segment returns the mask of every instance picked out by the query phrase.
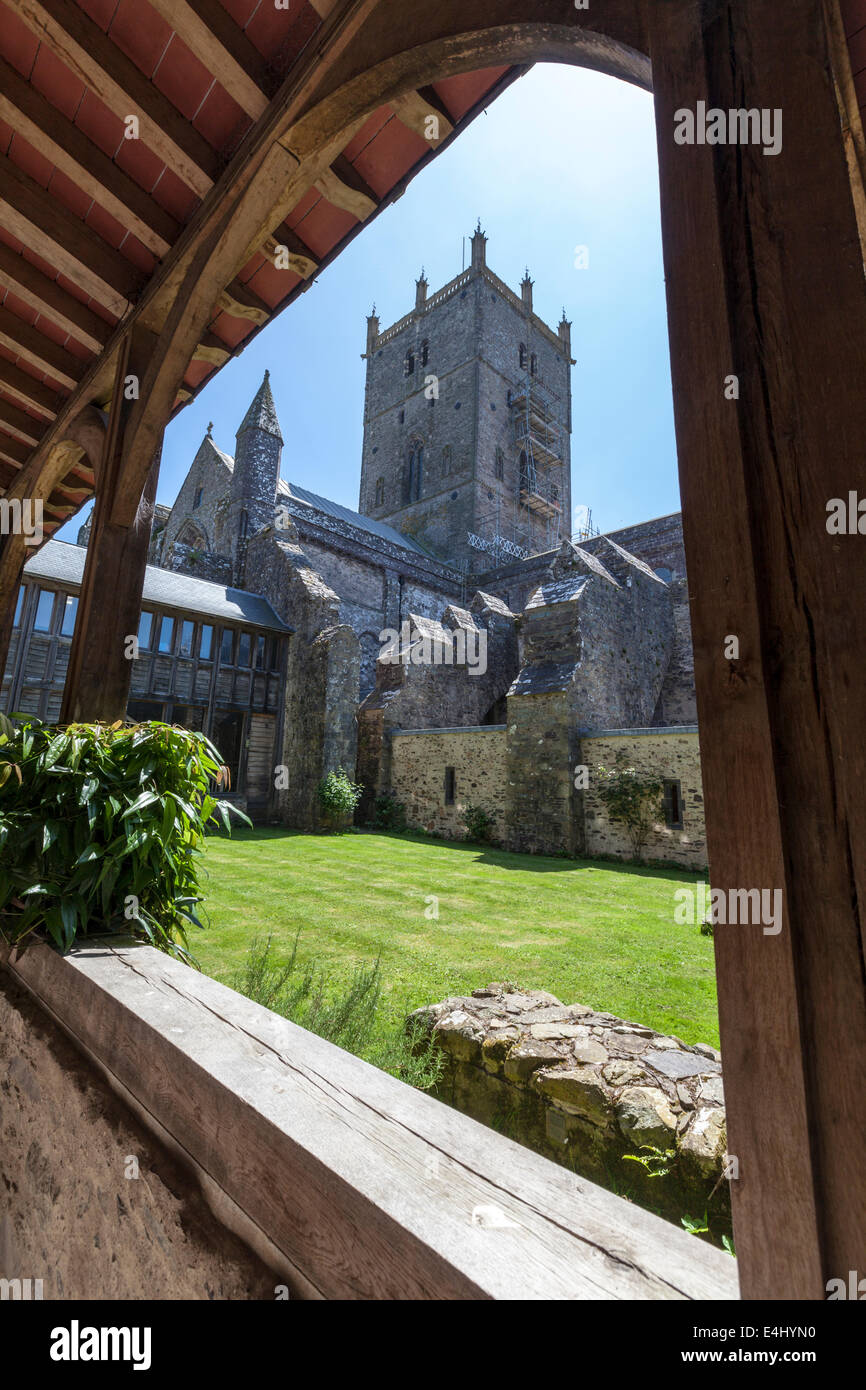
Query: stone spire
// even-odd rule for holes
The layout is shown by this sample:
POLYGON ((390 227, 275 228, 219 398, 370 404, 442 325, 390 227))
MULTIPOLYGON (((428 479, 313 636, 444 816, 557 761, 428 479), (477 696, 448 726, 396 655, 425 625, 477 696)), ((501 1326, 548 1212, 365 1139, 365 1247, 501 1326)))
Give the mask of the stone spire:
POLYGON ((258 429, 273 436, 283 442, 275 405, 269 383, 269 370, 266 369, 259 389, 253 399, 242 422, 237 431, 238 438, 248 429, 258 429))
POLYGON ((265 527, 273 524, 275 502, 283 441, 269 382, 269 372, 265 371, 261 386, 253 399, 237 432, 237 444, 230 488, 227 524, 233 563, 233 582, 240 587, 244 587, 247 542, 265 527))

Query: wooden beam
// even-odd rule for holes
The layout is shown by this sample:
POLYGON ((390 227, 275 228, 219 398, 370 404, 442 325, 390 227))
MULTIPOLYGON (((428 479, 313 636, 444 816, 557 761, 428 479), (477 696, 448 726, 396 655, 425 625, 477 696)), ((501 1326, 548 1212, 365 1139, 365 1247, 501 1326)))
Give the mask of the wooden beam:
POLYGON ((179 234, 179 224, 137 183, 75 125, 53 106, 7 62, 0 57, 0 117, 31 146, 129 230, 158 257, 162 257, 179 234))
POLYGON ((33 452, 32 447, 22 443, 17 439, 0 432, 0 457, 20 469, 27 462, 33 452))
MULTIPOLYGON (((52 442, 48 448, 41 450, 35 464, 33 458, 6 489, 6 497, 48 502, 55 487, 86 456, 97 470, 105 432, 105 424, 98 410, 88 407, 67 424, 63 439, 52 442)), ((0 672, 5 668, 18 590, 25 561, 30 553, 21 534, 11 533, 0 539, 0 672)), ((45 531, 50 533, 52 527, 46 524, 45 531)))
POLYGON ((434 105, 429 97, 424 96, 418 91, 411 91, 392 99, 389 103, 401 121, 435 148, 454 131, 454 124, 444 109, 443 104, 437 99, 434 105), (435 117, 439 133, 434 140, 429 133, 431 128, 430 117, 435 117))
POLYGON ((259 326, 264 325, 269 319, 273 311, 248 287, 234 280, 227 289, 223 290, 218 298, 217 307, 231 317, 253 322, 259 326))
POLYGON ((53 377, 63 385, 72 388, 83 376, 87 366, 87 362, 75 356, 46 336, 36 328, 14 314, 4 305, 0 305, 0 343, 40 371, 53 377))
POLYGON ((63 405, 63 397, 52 388, 32 376, 7 359, 0 357, 0 386, 18 399, 49 416, 55 418, 63 405))
POLYGON ((349 212, 360 221, 366 220, 378 207, 377 197, 345 157, 341 156, 315 180, 314 186, 329 202, 342 209, 349 212))
POLYGON ((196 346, 191 360, 204 361, 220 368, 231 356, 231 349, 226 346, 212 333, 207 333, 196 346))
POLYGON ((219 159, 215 151, 173 105, 94 21, 89 18, 72 0, 51 0, 50 7, 39 0, 8 0, 11 9, 92 92, 122 120, 133 114, 139 117, 141 139, 179 178, 201 198, 208 193, 218 175, 219 159))
POLYGON ((125 717, 132 667, 126 648, 126 639, 137 632, 161 452, 157 450, 137 496, 129 498, 134 485, 124 470, 125 433, 133 415, 134 403, 124 398, 124 380, 131 373, 143 379, 154 344, 153 336, 137 328, 128 335, 116 366, 115 381, 86 559, 63 693, 60 722, 103 720, 110 721, 125 717), (111 518, 120 492, 132 503, 130 524, 120 526, 111 518))
POLYGON ((866 708, 862 697, 862 632, 866 626, 866 577, 860 536, 828 534, 828 501, 863 485, 862 441, 866 434, 866 287, 820 0, 785 6, 749 0, 735 7, 675 0, 647 9, 657 121, 666 288, 712 888, 781 893, 781 931, 757 923, 716 926, 715 939, 729 1150, 739 1161, 739 1177, 730 1187, 742 1294, 747 1299, 826 1299, 829 1281, 861 1268, 866 1239, 866 1087, 866 982, 862 916, 866 893, 866 708), (739 109, 745 92, 750 106, 784 115, 783 149, 767 157, 761 144, 676 144, 676 112, 698 108, 739 109), (731 635, 739 642, 739 656, 729 658, 731 635), (736 375, 739 397, 725 388, 736 375))
POLYGON ((136 298, 147 277, 82 221, 64 208, 53 195, 20 169, 6 156, 0 154, 0 222, 20 241, 35 251, 118 317, 122 317, 131 301, 136 298))
POLYGON ((0 397, 0 428, 14 435, 33 446, 37 445, 44 436, 48 425, 46 421, 38 419, 19 408, 4 398, 0 397))
POLYGON ((112 326, 98 316, 89 307, 61 288, 58 283, 44 274, 21 254, 14 251, 4 243, 0 243, 0 285, 4 285, 33 309, 95 352, 105 346, 113 331, 112 326))
MULTIPOLYGON (((219 3, 213 4, 206 0, 150 0, 150 4, 167 22, 186 46, 211 73, 242 110, 254 120, 258 120, 267 108, 268 98, 261 85, 263 79, 267 81, 268 71, 262 57, 247 38, 243 30, 219 3)), ((274 84, 272 77, 267 86, 273 91, 274 84)))

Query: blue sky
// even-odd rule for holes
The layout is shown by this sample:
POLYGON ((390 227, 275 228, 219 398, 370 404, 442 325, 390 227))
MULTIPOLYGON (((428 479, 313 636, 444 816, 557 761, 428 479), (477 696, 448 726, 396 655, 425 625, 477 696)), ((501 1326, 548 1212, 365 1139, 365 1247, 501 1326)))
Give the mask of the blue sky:
MULTIPOLYGON (((462 269, 462 242, 480 218, 488 237, 488 265, 515 290, 529 265, 536 313, 555 327, 564 306, 572 322, 573 502, 591 506, 594 523, 604 531, 679 510, 660 232, 657 164, 651 95, 629 85, 583 69, 544 64, 520 79, 419 176, 400 200, 372 223, 302 297, 248 346, 167 429, 158 499, 171 504, 211 419, 217 445, 233 455, 235 431, 268 366, 284 438, 282 476, 354 508, 358 507, 366 319, 374 300, 383 329, 411 309, 422 263, 433 292, 462 269), (589 247, 589 268, 575 268, 575 247, 589 247)), ((60 535, 73 540, 84 511, 60 535)))

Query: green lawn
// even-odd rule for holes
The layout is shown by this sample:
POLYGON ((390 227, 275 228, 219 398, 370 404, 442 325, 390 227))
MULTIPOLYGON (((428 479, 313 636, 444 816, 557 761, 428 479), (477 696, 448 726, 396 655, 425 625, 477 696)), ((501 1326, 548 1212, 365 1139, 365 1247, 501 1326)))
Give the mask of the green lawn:
POLYGON ((515 854, 466 844, 379 833, 315 835, 263 828, 208 840, 203 887, 209 924, 204 932, 193 931, 190 944, 204 972, 229 983, 253 936, 273 934, 278 963, 286 959, 296 932, 301 929, 299 960, 315 957, 343 979, 355 962, 371 962, 381 951, 387 1013, 396 1020, 418 1006, 507 978, 526 988, 543 988, 567 1003, 581 1002, 693 1042, 718 1044, 713 944, 696 926, 675 926, 673 894, 678 886, 697 882, 698 875, 678 870, 645 868, 515 854), (438 898, 439 920, 424 917, 430 896, 438 898))

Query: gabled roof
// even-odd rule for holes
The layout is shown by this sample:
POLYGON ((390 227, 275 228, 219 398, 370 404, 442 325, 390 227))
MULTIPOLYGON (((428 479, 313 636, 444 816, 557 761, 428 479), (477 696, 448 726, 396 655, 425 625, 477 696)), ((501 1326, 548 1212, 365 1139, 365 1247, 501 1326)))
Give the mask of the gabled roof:
POLYGON ((281 478, 278 483, 278 495, 286 498, 289 503, 296 502, 301 513, 306 506, 354 526, 393 544, 444 563, 441 559, 414 539, 405 535, 392 526, 361 514, 295 484, 290 484, 281 478))
MULTIPOLYGON (((231 622, 286 633, 295 630, 283 623, 267 600, 259 595, 226 586, 210 581, 148 565, 145 574, 142 603, 192 613, 224 622, 231 622)), ((45 543, 41 550, 28 561, 24 568, 24 579, 62 584, 71 588, 80 588, 87 552, 85 548, 53 539, 45 543)))

